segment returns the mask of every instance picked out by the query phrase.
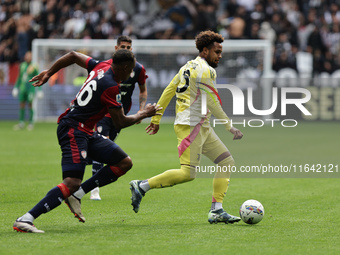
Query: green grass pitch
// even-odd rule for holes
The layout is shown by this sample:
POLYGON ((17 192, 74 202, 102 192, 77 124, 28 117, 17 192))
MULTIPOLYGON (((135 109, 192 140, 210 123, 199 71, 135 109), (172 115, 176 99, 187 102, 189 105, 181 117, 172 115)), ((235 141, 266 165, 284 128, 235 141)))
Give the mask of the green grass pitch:
MULTIPOLYGON (((37 234, 16 233, 12 228, 14 220, 30 209, 53 187, 61 182, 61 154, 56 136, 56 123, 37 123, 33 131, 13 131, 14 122, 0 122, 0 254, 183 254, 340 254, 339 236, 340 224, 340 205, 339 201, 340 185, 339 173, 329 178, 232 178, 224 205, 229 213, 237 215, 240 206, 246 199, 258 199, 265 207, 265 217, 258 225, 248 225, 242 222, 232 225, 207 223, 207 214, 211 204, 212 178, 197 178, 195 181, 170 188, 150 191, 143 200, 138 214, 134 213, 130 204, 130 192, 128 184, 130 180, 148 178, 165 170, 179 167, 176 147, 177 143, 172 124, 162 124, 159 134, 152 136, 145 134, 146 122, 123 130, 117 142, 133 159, 134 167, 116 182, 101 189, 102 201, 91 201, 88 194, 82 199, 82 208, 87 221, 83 224, 77 221, 64 203, 50 213, 43 215, 35 221, 35 225, 47 233, 37 234)), ((268 164, 276 165, 301 164, 340 164, 340 123, 332 122, 302 122, 295 128, 272 127, 252 128, 239 127, 244 133, 244 138, 240 141, 233 141, 231 134, 224 139, 238 166, 268 164)), ((85 178, 91 177, 91 170, 88 166, 85 178)))

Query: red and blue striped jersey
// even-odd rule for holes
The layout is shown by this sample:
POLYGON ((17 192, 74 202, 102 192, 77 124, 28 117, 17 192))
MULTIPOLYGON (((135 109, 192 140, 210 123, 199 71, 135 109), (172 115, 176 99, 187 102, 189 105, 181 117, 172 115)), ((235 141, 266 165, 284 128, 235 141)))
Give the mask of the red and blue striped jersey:
MULTIPOLYGON (((136 82, 140 85, 144 85, 148 77, 146 73, 146 71, 143 65, 138 62, 136 62, 136 64, 131 74, 129 79, 120 83, 121 91, 121 95, 124 112, 125 115, 130 111, 132 103, 132 98, 133 92, 135 88, 136 82)), ((112 60, 110 59, 110 60, 104 61, 102 62, 103 66, 105 64, 111 66, 112 60)), ((107 113, 106 117, 110 117, 109 113, 108 115, 107 113)))
POLYGON ((114 73, 111 67, 112 61, 99 61, 89 58, 86 62, 87 69, 89 74, 83 85, 68 109, 58 117, 58 123, 62 120, 67 122, 74 127, 80 128, 87 132, 92 133, 95 124, 107 114, 109 108, 122 108, 121 93, 119 83, 114 80, 114 73))

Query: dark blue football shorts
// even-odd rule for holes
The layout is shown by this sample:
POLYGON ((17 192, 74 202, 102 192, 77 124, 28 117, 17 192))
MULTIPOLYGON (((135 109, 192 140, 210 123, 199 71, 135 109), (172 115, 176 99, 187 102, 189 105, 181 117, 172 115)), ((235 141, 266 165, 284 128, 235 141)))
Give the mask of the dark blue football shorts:
POLYGON ((58 126, 57 133, 58 139, 62 152, 62 165, 63 177, 79 177, 79 173, 83 176, 88 159, 89 158, 102 163, 111 165, 115 165, 128 156, 116 143, 95 132, 91 134, 67 124, 65 122, 61 121, 58 126), (69 176, 64 174, 69 172, 69 176))
POLYGON ((120 129, 116 129, 113 124, 112 119, 109 117, 105 117, 96 123, 96 131, 100 134, 107 137, 108 135, 110 139, 110 140, 115 141, 120 131, 120 129))

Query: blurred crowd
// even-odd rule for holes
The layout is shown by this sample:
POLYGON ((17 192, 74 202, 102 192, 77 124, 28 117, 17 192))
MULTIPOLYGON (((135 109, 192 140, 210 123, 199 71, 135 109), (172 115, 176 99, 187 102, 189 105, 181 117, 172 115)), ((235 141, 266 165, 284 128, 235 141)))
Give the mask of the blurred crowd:
POLYGON ((57 0, 0 0, 0 62, 15 62, 22 61, 26 52, 31 49, 32 40, 36 38, 83 39, 113 39, 122 34, 141 39, 193 39, 199 31, 209 29, 221 33, 225 38, 234 39, 269 39, 273 46, 273 69, 277 71, 283 68, 288 67, 297 70, 296 58, 297 52, 309 52, 313 57, 313 74, 324 72, 331 73, 340 67, 340 0, 57 0))

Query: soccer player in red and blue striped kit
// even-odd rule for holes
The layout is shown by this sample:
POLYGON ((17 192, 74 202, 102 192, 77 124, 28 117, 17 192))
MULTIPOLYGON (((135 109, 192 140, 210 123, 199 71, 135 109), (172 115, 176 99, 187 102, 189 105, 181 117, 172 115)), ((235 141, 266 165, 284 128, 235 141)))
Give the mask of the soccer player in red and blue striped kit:
MULTIPOLYGON (((145 106, 147 98, 147 93, 146 80, 148 77, 145 69, 143 65, 136 61, 136 64, 132 72, 127 80, 120 83, 121 91, 121 98, 125 116, 129 113, 132 103, 132 95, 134 91, 136 84, 138 84, 139 90, 139 111, 143 110, 145 106)), ((105 136, 114 141, 120 132, 120 129, 115 128, 112 121, 109 112, 105 117, 96 124, 96 131, 100 134, 105 136)), ((125 49, 132 51, 132 39, 128 36, 122 35, 117 38, 117 43, 114 50, 125 49)), ((103 167, 103 162, 92 161, 92 171, 93 175, 103 167)), ((91 191, 90 200, 101 200, 99 193, 99 187, 97 187, 91 191)), ((112 61, 112 59, 102 62, 103 68, 104 70, 110 68, 112 61)), ((79 198, 82 199, 81 194, 78 194, 79 198)), ((140 121, 136 123, 137 125, 140 121)))
MULTIPOLYGON (((34 86, 40 86, 47 82, 52 75, 61 69, 75 63, 88 70, 88 77, 68 109, 58 118, 57 136, 62 152, 62 166, 63 182, 50 190, 43 199, 38 202, 33 208, 14 222, 13 229, 21 232, 44 233, 44 231, 37 229, 32 222, 42 214, 50 211, 59 206, 63 200, 67 200, 81 186, 84 193, 89 192, 96 187, 102 187, 115 181, 132 167, 131 159, 117 144, 93 131, 95 125, 105 114, 109 113, 117 129, 128 127, 145 118, 156 115, 161 108, 155 104, 147 104, 144 110, 132 115, 126 116, 121 103, 120 82, 128 79, 135 65, 136 61, 133 52, 123 49, 115 52, 112 56, 112 65, 107 71, 103 71, 101 62, 93 59, 83 54, 75 52, 68 53, 57 60, 50 69, 44 71, 30 80, 34 86), (107 164, 90 178, 82 183, 88 156, 99 162, 107 164)), ((81 221, 83 220, 75 213, 76 217, 81 221)))

